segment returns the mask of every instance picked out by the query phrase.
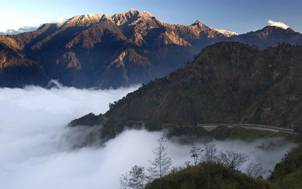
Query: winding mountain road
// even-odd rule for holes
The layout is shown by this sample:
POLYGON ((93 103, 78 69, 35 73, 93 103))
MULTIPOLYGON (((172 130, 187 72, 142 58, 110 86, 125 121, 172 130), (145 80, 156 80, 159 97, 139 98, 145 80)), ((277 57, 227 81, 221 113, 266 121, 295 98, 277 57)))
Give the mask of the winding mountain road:
POLYGON ((220 126, 228 127, 229 128, 239 127, 247 129, 258 130, 264 131, 277 132, 289 134, 300 134, 293 129, 289 128, 284 128, 270 125, 254 124, 237 124, 219 123, 210 123, 208 124, 199 124, 196 126, 202 127, 207 130, 210 131, 215 129, 220 126))

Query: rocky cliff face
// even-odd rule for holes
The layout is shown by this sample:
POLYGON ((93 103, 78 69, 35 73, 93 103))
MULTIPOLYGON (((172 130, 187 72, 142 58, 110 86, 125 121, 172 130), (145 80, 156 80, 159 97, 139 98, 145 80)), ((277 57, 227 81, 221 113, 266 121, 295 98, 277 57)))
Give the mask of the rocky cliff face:
MULTIPOLYGON (((158 129, 167 127, 188 126, 194 126, 199 123, 251 123, 280 126, 283 127, 301 127, 302 121, 302 100, 301 96, 302 92, 302 47, 286 45, 260 50, 254 47, 238 43, 221 43, 205 48, 202 52, 194 61, 183 68, 161 79, 156 80, 142 87, 121 100, 112 105, 110 110, 103 115, 95 116, 103 118, 99 125, 104 125, 103 130, 104 135, 109 136, 113 136, 122 131, 125 127, 138 126, 136 125, 144 126, 149 129, 158 129)), ((87 125, 87 119, 85 124, 79 119, 71 124, 74 125, 87 125)), ((93 125, 97 125, 94 121, 93 125)))
POLYGON ((13 87, 22 87, 26 85, 41 85, 43 86, 47 84, 48 77, 44 75, 42 70, 37 63, 29 59, 22 54, 19 49, 18 44, 16 44, 12 41, 8 40, 5 44, 0 42, 0 86, 13 87))
POLYGON ((213 29, 198 21, 190 25, 181 25, 165 23, 157 19, 149 13, 144 11, 130 10, 129 12, 116 14, 112 16, 101 14, 75 16, 62 23, 44 24, 35 31, 14 35, 0 35, 0 60, 2 65, 0 74, 1 86, 13 86, 21 73, 23 80, 18 81, 15 86, 20 86, 33 83, 44 86, 46 82, 55 79, 64 85, 82 88, 93 87, 104 88, 126 86, 132 84, 145 83, 155 78, 161 77, 182 66, 203 48, 210 44, 222 41, 238 41, 258 46, 262 48, 284 42, 292 44, 301 43, 302 35, 288 28, 287 29, 270 26, 258 31, 240 35, 234 35, 230 32, 213 29), (31 69, 31 74, 24 74, 19 69, 18 65, 27 65, 26 69, 31 69))

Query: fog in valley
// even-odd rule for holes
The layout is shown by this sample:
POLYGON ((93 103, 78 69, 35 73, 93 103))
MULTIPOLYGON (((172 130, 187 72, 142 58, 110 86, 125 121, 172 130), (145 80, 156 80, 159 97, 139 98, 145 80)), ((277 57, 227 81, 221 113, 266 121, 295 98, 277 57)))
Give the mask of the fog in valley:
MULTIPOLYGON (((77 129, 66 128, 67 124, 74 119, 91 112, 98 114, 106 112, 110 103, 119 99, 138 87, 133 87, 114 90, 82 90, 73 88, 47 89, 36 87, 28 87, 24 89, 10 89, 4 88, 0 89, 0 178, 1 188, 8 189, 54 189, 64 189, 68 188, 77 189, 118 189, 121 175, 129 171, 133 165, 149 167, 149 161, 154 158, 152 150, 157 147, 157 140, 162 136, 162 132, 148 132, 144 130, 128 130, 108 142, 103 146, 93 146, 74 149, 75 136, 80 136, 82 132, 77 129)), ((259 140, 251 142, 229 140, 225 141, 213 141, 219 150, 228 150, 245 153, 249 156, 249 162, 261 163, 266 171, 272 170, 274 165, 295 145, 276 139, 269 141, 259 140), (273 142, 278 144, 268 149, 258 148, 265 143, 273 142)), ((168 153, 173 161, 173 166, 181 166, 190 159, 190 153, 191 145, 181 145, 175 142, 168 141, 167 145, 168 153)), ((245 171, 247 163, 240 168, 245 171)))

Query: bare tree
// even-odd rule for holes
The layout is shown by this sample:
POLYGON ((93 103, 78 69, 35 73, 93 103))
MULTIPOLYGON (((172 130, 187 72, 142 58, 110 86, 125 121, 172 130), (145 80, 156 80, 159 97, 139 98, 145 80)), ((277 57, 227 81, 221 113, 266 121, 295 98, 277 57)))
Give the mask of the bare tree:
POLYGON ((216 162, 217 153, 217 149, 215 144, 213 143, 209 143, 205 144, 202 150, 203 154, 203 158, 202 159, 206 162, 216 162))
POLYGON ((129 173, 122 176, 120 181, 121 183, 121 189, 143 189, 145 186, 147 179, 147 177, 145 173, 144 167, 141 167, 136 165, 134 166, 133 166, 129 173))
POLYGON ((201 159, 200 159, 202 154, 201 154, 204 150, 199 147, 198 147, 194 145, 193 145, 190 151, 190 155, 193 160, 193 164, 196 165, 200 163, 201 159))
POLYGON ((237 169, 244 163, 248 160, 248 156, 247 156, 244 154, 239 152, 227 151, 225 152, 220 152, 220 154, 218 158, 218 162, 227 167, 234 170, 237 169))
POLYGON ((167 174, 172 164, 172 159, 168 156, 165 144, 166 144, 166 139, 163 137, 158 140, 158 146, 153 152, 155 155, 155 159, 152 161, 150 161, 151 165, 151 166, 148 170, 150 174, 151 179, 160 179, 166 174, 167 174))
POLYGON ((247 168, 247 175, 251 177, 256 178, 260 177, 265 174, 266 171, 263 169, 261 164, 259 163, 250 163, 247 168))

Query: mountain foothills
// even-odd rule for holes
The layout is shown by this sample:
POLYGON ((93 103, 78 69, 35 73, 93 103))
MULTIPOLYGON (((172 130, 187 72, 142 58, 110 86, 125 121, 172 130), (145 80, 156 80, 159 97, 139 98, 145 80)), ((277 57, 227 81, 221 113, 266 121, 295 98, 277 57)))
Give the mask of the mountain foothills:
POLYGON ((131 10, 125 13, 120 13, 110 16, 100 14, 75 16, 61 23, 44 24, 35 31, 12 35, 0 35, 0 87, 21 87, 32 84, 46 87, 51 80, 57 80, 64 85, 82 88, 92 87, 103 88, 126 86, 132 84, 145 83, 155 78, 161 77, 182 66, 203 48, 220 41, 238 41, 254 45, 263 48, 283 42, 293 44, 300 44, 302 40, 302 34, 296 32, 289 28, 284 28, 269 26, 257 31, 239 35, 235 33, 224 30, 213 29, 198 21, 190 25, 170 24, 157 19, 149 13, 144 11, 131 10))
POLYGON ((283 127, 291 127, 301 128, 302 122, 302 87, 302 46, 282 45, 261 50, 254 47, 236 42, 222 42, 207 47, 197 56, 193 62, 163 78, 155 80, 144 86, 115 103, 110 105, 110 110, 103 115, 96 115, 90 114, 74 121, 70 125, 103 125, 100 134, 103 138, 113 137, 127 127, 144 127, 151 130, 155 129, 185 127, 194 127, 198 124, 211 123, 245 123, 271 125, 283 127))

